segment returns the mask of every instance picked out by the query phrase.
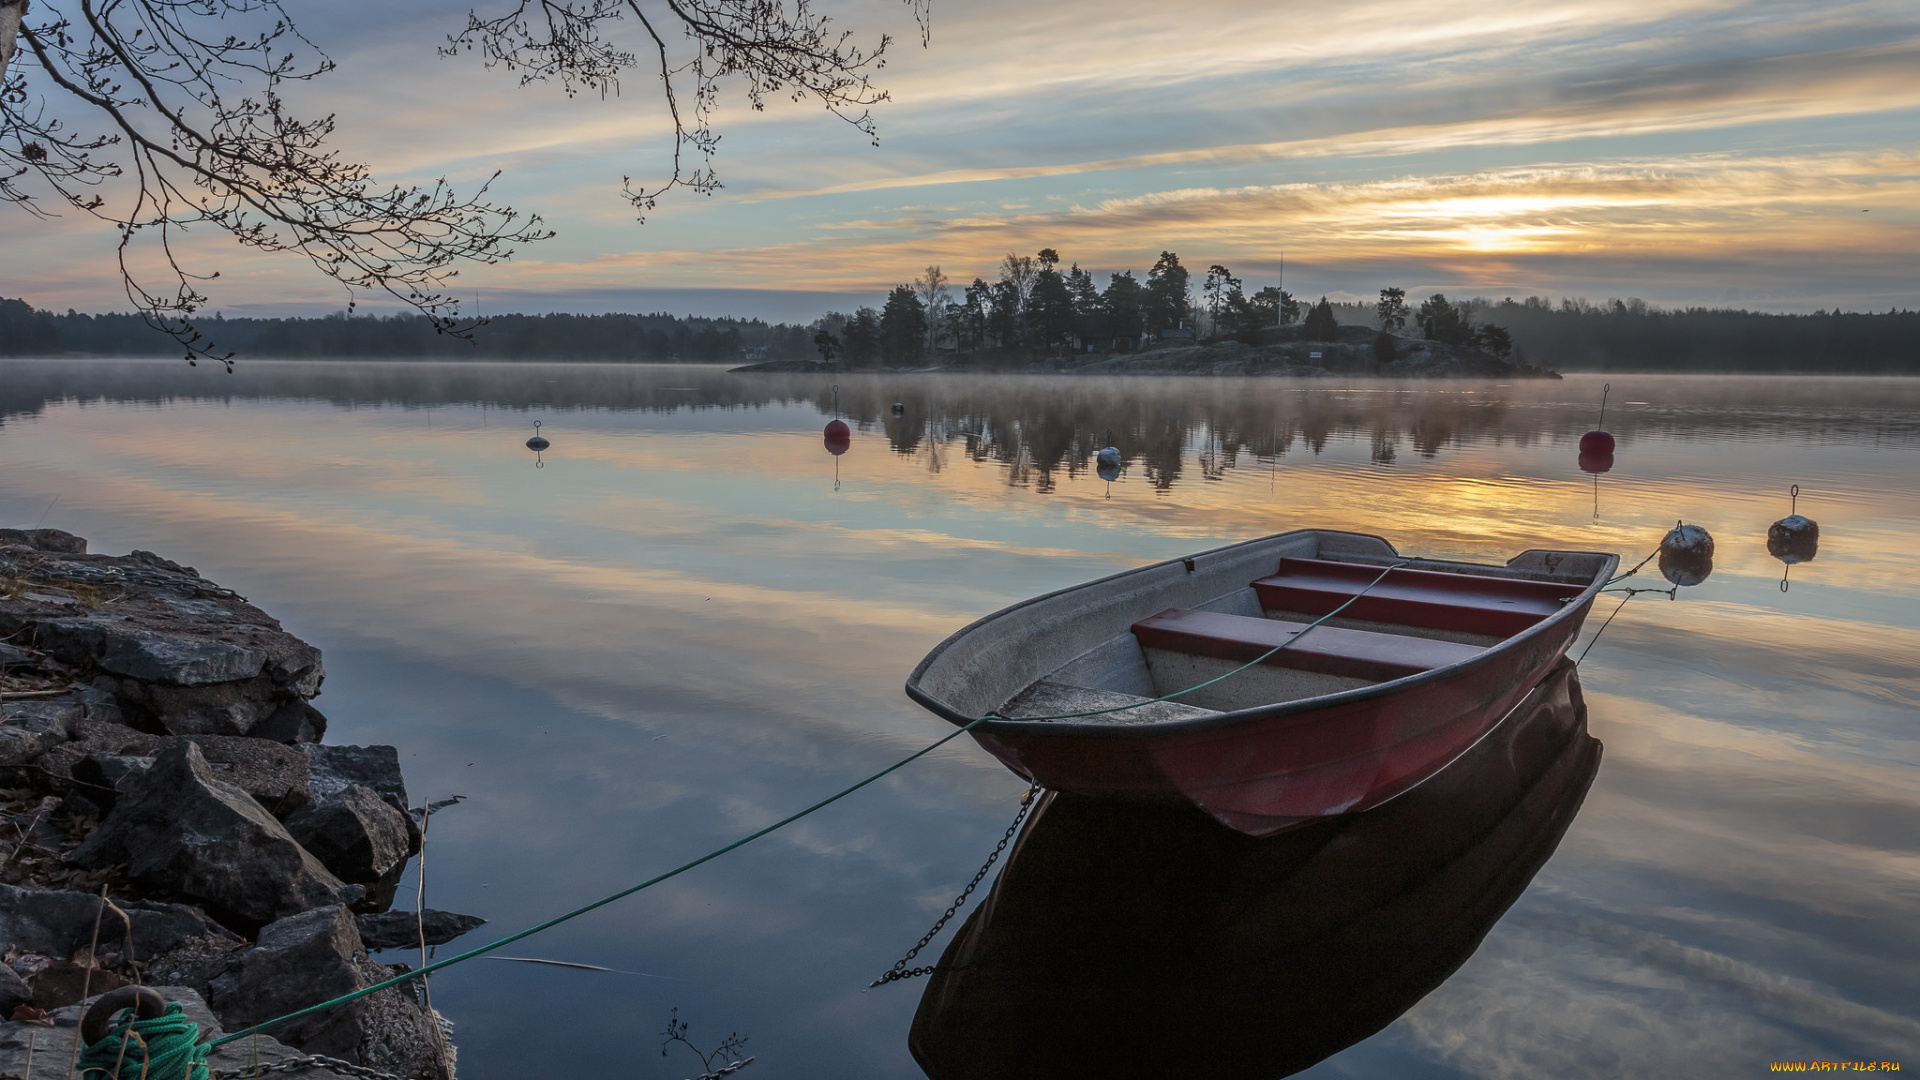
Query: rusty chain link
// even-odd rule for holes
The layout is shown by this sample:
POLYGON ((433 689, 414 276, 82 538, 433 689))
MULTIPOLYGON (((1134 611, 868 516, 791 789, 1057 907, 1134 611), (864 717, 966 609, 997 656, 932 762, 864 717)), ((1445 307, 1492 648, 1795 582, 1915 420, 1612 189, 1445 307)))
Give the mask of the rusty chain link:
POLYGON ((1013 821, 977 873, 935 923, 908 953, 879 978, 869 985, 869 989, 893 982, 931 974, 935 968, 931 966, 912 968, 907 967, 944 927, 964 904, 982 881, 1013 838, 1042 787, 1036 782, 1022 798, 1020 807, 1013 821))

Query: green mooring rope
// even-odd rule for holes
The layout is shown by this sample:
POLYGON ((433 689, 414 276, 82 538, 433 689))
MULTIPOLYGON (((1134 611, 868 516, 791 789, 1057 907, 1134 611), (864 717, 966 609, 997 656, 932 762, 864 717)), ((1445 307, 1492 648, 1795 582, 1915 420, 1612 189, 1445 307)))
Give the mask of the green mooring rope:
POLYGON ((136 1019, 133 1007, 122 1011, 122 1019, 102 1040, 85 1046, 78 1054, 76 1065, 82 1080, 211 1080, 207 1059, 211 1046, 201 1041, 201 1028, 185 1015, 182 1004, 170 1003, 163 1015, 149 1019, 136 1019))
POLYGON ((893 764, 789 816, 700 857, 640 883, 509 936, 404 973, 355 991, 237 1031, 210 1042, 214 1048, 258 1033, 269 1027, 344 1004, 485 954, 538 933, 670 879, 780 829, 823 808, 892 773, 989 720, 1049 721, 1096 716, 1173 700, 1224 680, 1259 664, 1304 637, 1307 632, 1339 614, 1382 581, 1393 570, 1409 563, 1402 559, 1383 568, 1380 574, 1354 595, 1266 653, 1222 675, 1168 695, 1116 707, 1050 716, 1010 718, 990 713, 973 720, 931 744, 893 764))

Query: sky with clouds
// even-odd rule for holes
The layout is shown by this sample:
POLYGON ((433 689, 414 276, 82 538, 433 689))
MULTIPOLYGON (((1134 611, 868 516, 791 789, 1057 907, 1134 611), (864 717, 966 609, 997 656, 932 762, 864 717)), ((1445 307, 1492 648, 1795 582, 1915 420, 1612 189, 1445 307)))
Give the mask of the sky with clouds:
MULTIPOLYGON (((806 320, 825 308, 868 303, 933 263, 957 280, 993 276, 1001 255, 1050 247, 1095 272, 1146 271, 1164 249, 1197 270, 1222 262, 1252 287, 1284 277, 1289 292, 1361 299, 1390 284, 1418 295, 1641 297, 1654 302, 1791 310, 1920 307, 1920 9, 1909 0, 1809 3, 1760 0, 1554 0, 1510 6, 1460 0, 1162 4, 1134 0, 936 3, 928 47, 898 0, 819 0, 838 25, 868 35, 891 31, 878 147, 813 103, 776 102, 754 114, 737 95, 721 101, 720 191, 710 197, 673 193, 641 225, 620 195, 621 177, 658 178, 671 146, 656 82, 634 71, 614 97, 573 97, 435 50, 465 19, 461 6, 343 0, 319 10, 295 1, 288 8, 340 70, 295 93, 297 107, 339 115, 341 148, 396 182, 448 177, 470 188, 500 169, 492 191, 547 220, 559 233, 501 265, 464 271, 458 291, 477 290, 482 310, 654 310, 806 320)), ((71 215, 46 223, 9 211, 0 293, 52 308, 125 309, 112 263, 113 232, 71 215)), ((341 307, 340 293, 297 258, 257 256, 210 232, 188 239, 195 256, 224 273, 210 294, 229 313, 313 313, 341 307)))

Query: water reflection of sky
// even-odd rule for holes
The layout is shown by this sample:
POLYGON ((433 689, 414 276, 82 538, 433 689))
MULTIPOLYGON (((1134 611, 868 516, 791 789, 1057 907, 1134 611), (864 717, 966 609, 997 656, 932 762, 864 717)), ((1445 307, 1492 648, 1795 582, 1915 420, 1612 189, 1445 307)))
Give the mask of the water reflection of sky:
MULTIPOLYGON (((944 733, 899 691, 907 670, 942 636, 989 609, 1130 565, 1305 524, 1379 532, 1407 551, 1486 559, 1545 544, 1642 555, 1678 517, 1707 526, 1720 541, 1714 577, 1675 603, 1641 598, 1616 621, 1581 675, 1605 762, 1560 850, 1463 970, 1386 1031, 1319 1066, 1313 1075, 1750 1075, 1775 1058, 1892 1058, 1920 1043, 1920 765, 1916 527, 1920 525, 1920 386, 1905 381, 1615 377, 1608 421, 1621 449, 1597 488, 1573 463, 1600 379, 1495 386, 840 376, 840 406, 856 430, 838 490, 819 432, 833 399, 823 377, 746 378, 705 369, 553 365, 244 365, 233 377, 181 367, 67 362, 0 364, 0 523, 70 528, 102 551, 157 550, 243 592, 327 653, 330 740, 397 743, 416 797, 470 796, 435 821, 429 849, 429 904, 486 915, 504 932, 678 864, 863 775, 944 733), (1763 537, 1797 482, 1822 546, 1784 594, 1763 537), (1091 455, 1110 435, 1130 461, 1111 487, 1093 474, 1091 455), (537 418, 553 444, 540 471, 522 445, 537 418)), ((577 1075, 616 1068, 678 1009, 710 1041, 738 1029, 767 1069, 793 1075, 911 1075, 904 1039, 917 989, 862 991, 941 911, 1009 821, 1022 783, 959 741, 853 799, 735 855, 529 943, 520 952, 652 974, 611 976, 478 960, 435 980, 435 1000, 458 1023, 464 1076, 541 1073, 521 1027, 538 1021, 577 1075)), ((638 1075, 687 1075, 671 1058, 638 1075)))

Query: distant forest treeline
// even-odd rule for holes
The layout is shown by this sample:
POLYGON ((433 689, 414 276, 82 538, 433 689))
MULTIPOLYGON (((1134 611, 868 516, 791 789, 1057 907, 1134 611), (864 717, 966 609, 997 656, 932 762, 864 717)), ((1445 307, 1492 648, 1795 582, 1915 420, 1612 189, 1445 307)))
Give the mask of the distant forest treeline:
MULTIPOLYGON (((740 364, 745 349, 765 349, 768 359, 798 359, 814 355, 813 328, 755 320, 652 315, 497 315, 475 331, 473 341, 436 333, 430 320, 420 315, 352 316, 339 313, 317 318, 209 318, 196 324, 221 349, 246 357, 669 361, 740 364)), ((138 315, 59 313, 34 310, 20 300, 0 299, 0 356, 42 356, 78 353, 106 356, 162 356, 178 352, 170 338, 150 328, 138 315)))
MULTIPOLYGON (((1531 297, 1521 300, 1466 300, 1457 306, 1509 331, 1518 359, 1566 371, 1729 371, 1920 374, 1920 311, 1786 315, 1722 309, 1665 309, 1636 300, 1611 300, 1602 304, 1531 297)), ((224 348, 252 357, 664 361, 741 363, 752 348, 761 359, 817 358, 815 335, 824 325, 840 331, 848 316, 831 316, 807 326, 753 320, 652 315, 494 315, 471 342, 436 334, 425 317, 374 317, 337 314, 320 318, 213 318, 202 325, 224 348)), ((39 312, 20 300, 0 299, 0 356, 54 356, 74 353, 107 356, 164 356, 174 351, 170 341, 135 316, 39 312)), ((1379 326, 1379 318, 1368 304, 1334 305, 1331 309, 1340 324, 1379 326)))

